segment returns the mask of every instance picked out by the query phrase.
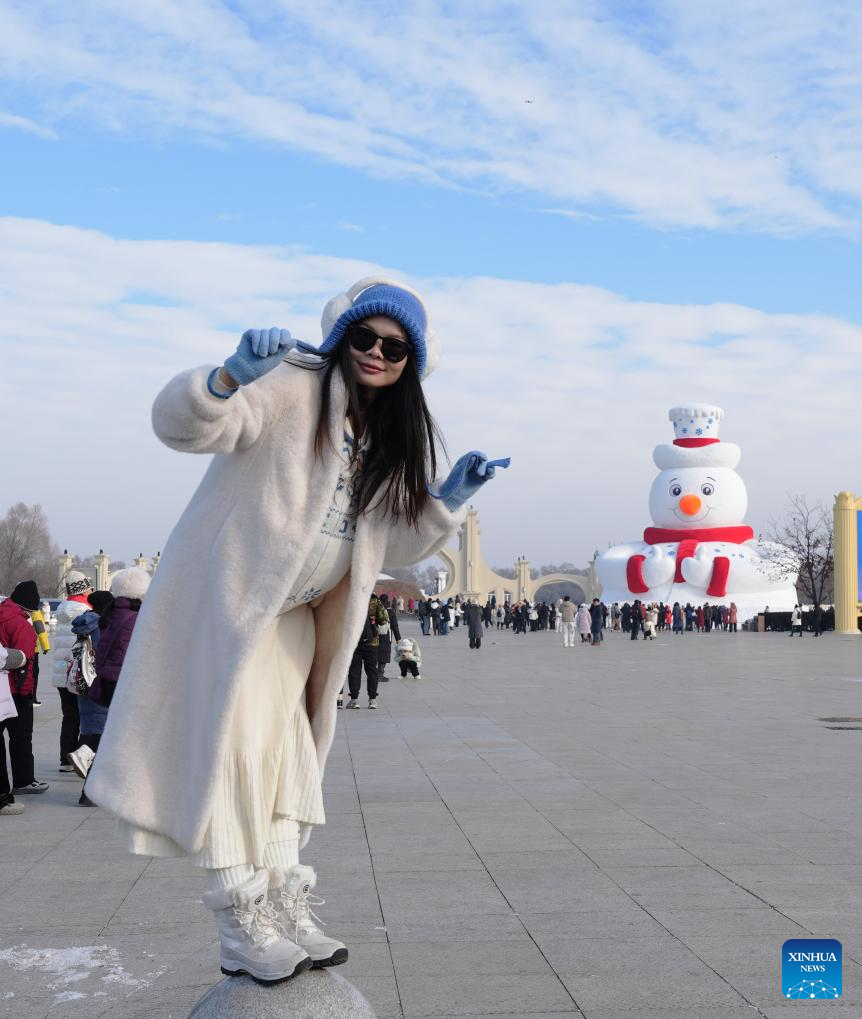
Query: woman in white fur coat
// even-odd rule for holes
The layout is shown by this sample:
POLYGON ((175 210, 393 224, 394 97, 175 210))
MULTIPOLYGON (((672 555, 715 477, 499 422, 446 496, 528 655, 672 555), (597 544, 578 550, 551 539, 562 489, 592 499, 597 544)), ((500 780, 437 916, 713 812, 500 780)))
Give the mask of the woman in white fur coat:
POLYGON ((135 629, 87 790, 91 799, 119 816, 133 853, 186 856, 207 869, 206 905, 216 914, 224 973, 247 973, 265 984, 287 979, 312 965, 333 965, 347 960, 345 945, 321 933, 308 906, 317 875, 297 860, 314 824, 324 823, 321 781, 335 726, 336 703, 381 565, 409 565, 442 548, 462 522, 461 507, 494 473, 494 464, 478 451, 461 457, 442 486, 434 484, 436 432, 420 384, 437 363, 439 349, 421 297, 399 283, 367 278, 327 304, 320 349, 297 345, 286 330, 248 330, 224 366, 191 369, 172 380, 154 402, 153 423, 158 438, 177 451, 217 455, 170 538, 135 629), (187 607, 194 605, 199 624, 188 630, 187 607))

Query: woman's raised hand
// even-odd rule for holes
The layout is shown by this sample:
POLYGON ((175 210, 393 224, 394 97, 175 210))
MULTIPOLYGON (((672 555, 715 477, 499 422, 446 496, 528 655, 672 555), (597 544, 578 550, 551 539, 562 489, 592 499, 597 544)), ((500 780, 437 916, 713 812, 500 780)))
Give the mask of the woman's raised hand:
POLYGON ((449 510, 454 512, 470 498, 489 480, 495 477, 497 467, 508 468, 511 461, 508 457, 490 461, 482 451, 475 450, 464 455, 455 463, 449 476, 436 492, 430 489, 429 492, 434 498, 441 499, 449 510))
POLYGON ((296 342, 288 330, 274 327, 269 329, 249 329, 244 332, 235 353, 225 361, 224 368, 234 382, 239 385, 245 385, 262 377, 283 360, 285 354, 295 347, 296 342))

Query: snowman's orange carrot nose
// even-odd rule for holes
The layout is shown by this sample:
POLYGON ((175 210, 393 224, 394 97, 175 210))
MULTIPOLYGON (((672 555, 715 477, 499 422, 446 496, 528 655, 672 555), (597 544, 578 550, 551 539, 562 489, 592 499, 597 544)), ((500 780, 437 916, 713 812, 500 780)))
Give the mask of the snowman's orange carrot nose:
POLYGON ((687 515, 695 515, 700 511, 702 503, 699 497, 691 494, 687 494, 682 497, 679 502, 679 507, 681 511, 687 515))

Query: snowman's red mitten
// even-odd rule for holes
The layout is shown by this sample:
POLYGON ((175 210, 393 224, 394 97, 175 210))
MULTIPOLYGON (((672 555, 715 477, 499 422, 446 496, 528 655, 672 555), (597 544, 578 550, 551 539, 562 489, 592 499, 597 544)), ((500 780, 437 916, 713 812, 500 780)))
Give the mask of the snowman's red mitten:
POLYGON ((711 597, 716 597, 723 598, 727 593, 727 586, 730 569, 730 559, 725 556, 716 556, 713 563, 713 568, 710 585, 707 590, 707 595, 711 597))
POLYGON ((650 589, 643 579, 643 565, 646 557, 640 553, 629 557, 626 564, 626 572, 627 586, 630 593, 637 594, 645 593, 650 589))

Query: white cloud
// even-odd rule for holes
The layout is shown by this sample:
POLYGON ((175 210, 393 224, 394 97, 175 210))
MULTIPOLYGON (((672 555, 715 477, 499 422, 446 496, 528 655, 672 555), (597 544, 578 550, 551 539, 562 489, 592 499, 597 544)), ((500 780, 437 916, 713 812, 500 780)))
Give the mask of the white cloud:
POLYGON ((441 0, 397 6, 353 0, 257 0, 249 2, 141 0, 132 6, 111 0, 25 4, 19 0, 0 10, 0 68, 7 81, 31 97, 40 119, 87 118, 114 129, 169 131, 279 143, 379 175, 417 177, 430 183, 540 194, 554 209, 631 215, 651 224, 790 232, 822 228, 855 230, 859 223, 862 182, 857 170, 862 150, 862 71, 855 42, 862 32, 862 8, 845 0, 743 0, 723 5, 657 0, 641 18, 626 4, 617 18, 605 3, 538 0, 500 5, 486 0, 455 8, 441 0))
POLYGON ((358 224, 343 220, 336 223, 339 229, 346 232, 364 232, 364 227, 358 224))
POLYGON ((0 111, 0 129, 5 128, 10 128, 16 130, 20 130, 50 140, 57 140, 58 136, 56 132, 39 124, 25 117, 2 111, 0 111))
MULTIPOLYGON (((478 497, 488 557, 499 565, 522 553, 537 562, 585 560, 595 547, 637 535, 646 524, 652 446, 669 439, 668 407, 694 398, 715 401, 726 410, 725 437, 740 443, 751 497, 750 523, 761 530, 791 491, 826 500, 843 487, 862 489, 851 426, 859 414, 861 327, 823 315, 779 315, 737 305, 682 305, 636 302, 606 290, 570 283, 550 285, 489 278, 410 280, 425 295, 444 344, 442 365, 427 387, 453 457, 472 447, 514 458, 513 466, 478 497)), ((120 558, 159 550, 206 464, 166 450, 150 435, 149 410, 154 394, 172 374, 194 364, 219 362, 231 352, 242 328, 278 324, 311 341, 319 337, 319 313, 326 300, 356 279, 391 268, 292 249, 195 242, 119 240, 101 233, 24 219, 0 219, 0 274, 5 292, 0 308, 0 399, 21 440, 6 442, 6 501, 43 502, 60 544, 85 552, 101 547, 120 558)))

